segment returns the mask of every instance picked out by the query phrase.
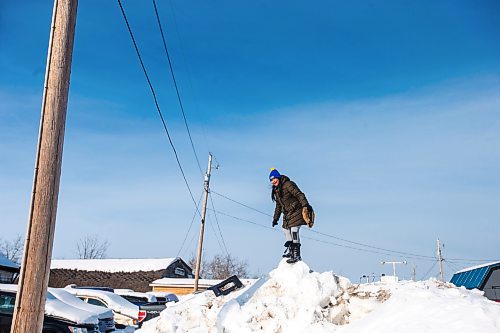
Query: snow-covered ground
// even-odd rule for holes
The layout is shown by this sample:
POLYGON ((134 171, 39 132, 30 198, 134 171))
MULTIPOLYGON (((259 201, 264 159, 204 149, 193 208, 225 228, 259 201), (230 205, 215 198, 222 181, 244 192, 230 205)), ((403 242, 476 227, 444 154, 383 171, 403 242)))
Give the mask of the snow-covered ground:
POLYGON ((418 282, 405 281, 392 284, 375 283, 358 285, 352 284, 345 278, 336 276, 330 272, 319 273, 310 271, 306 263, 300 262, 290 265, 282 260, 278 267, 269 274, 252 285, 223 297, 216 297, 212 291, 184 297, 179 303, 164 310, 159 317, 145 323, 139 333, 176 333, 187 332, 196 333, 209 332, 243 333, 250 332, 287 332, 386 333, 421 333, 425 332, 442 333, 500 333, 500 304, 488 300, 478 291, 470 291, 433 280, 418 282))

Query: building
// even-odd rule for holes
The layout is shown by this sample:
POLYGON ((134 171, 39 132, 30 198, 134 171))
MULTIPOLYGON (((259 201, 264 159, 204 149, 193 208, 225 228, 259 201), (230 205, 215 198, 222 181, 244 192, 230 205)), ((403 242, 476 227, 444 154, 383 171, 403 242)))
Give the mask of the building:
POLYGON ((484 294, 488 299, 500 302, 500 261, 481 265, 464 269, 455 273, 450 281, 452 283, 459 287, 463 286, 467 289, 478 289, 484 291, 484 294))
POLYGON ((20 266, 14 262, 10 260, 1 253, 0 254, 0 283, 14 283, 17 279, 19 275, 20 271, 20 266))
POLYGON ((153 281, 164 278, 175 279, 190 279, 194 281, 194 276, 191 268, 180 258, 163 258, 161 259, 87 259, 65 260, 52 260, 49 282, 49 287, 64 287, 70 284, 75 284, 79 286, 85 286, 108 287, 116 289, 131 289, 137 291, 151 291, 150 285, 153 281))
MULTIPOLYGON (((153 281, 150 285, 153 291, 160 292, 164 292, 173 293, 177 295, 184 295, 188 294, 193 293, 194 289, 194 279, 183 279, 164 278, 153 281)), ((199 279, 198 284, 198 291, 204 291, 209 288, 222 282, 224 280, 208 279, 199 279)), ((246 286, 254 283, 259 279, 242 279, 241 282, 246 286)))
MULTIPOLYGON (((193 293, 194 289, 194 279, 182 279, 166 278, 162 278, 154 281, 150 284, 152 291, 173 293, 177 295, 184 295, 188 294, 193 293)), ((198 284, 198 290, 203 291, 212 286, 218 284, 223 280, 199 279, 198 284)))

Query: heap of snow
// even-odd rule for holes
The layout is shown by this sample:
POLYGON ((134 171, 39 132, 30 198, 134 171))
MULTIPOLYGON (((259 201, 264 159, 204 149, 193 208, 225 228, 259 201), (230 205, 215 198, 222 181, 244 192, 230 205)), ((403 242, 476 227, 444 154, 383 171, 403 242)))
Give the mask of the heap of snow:
POLYGON ((289 266, 284 260, 268 276, 238 291, 218 298, 210 291, 185 297, 178 303, 164 310, 159 317, 144 323, 141 333, 174 333, 189 332, 194 333, 209 332, 241 333, 252 332, 313 332, 362 333, 403 332, 407 333, 436 332, 447 333, 468 332, 488 333, 500 332, 500 304, 488 300, 478 291, 470 291, 432 280, 420 282, 405 281, 392 284, 373 283, 360 285, 352 284, 345 278, 336 276, 331 272, 320 273, 311 271, 303 261, 289 266))

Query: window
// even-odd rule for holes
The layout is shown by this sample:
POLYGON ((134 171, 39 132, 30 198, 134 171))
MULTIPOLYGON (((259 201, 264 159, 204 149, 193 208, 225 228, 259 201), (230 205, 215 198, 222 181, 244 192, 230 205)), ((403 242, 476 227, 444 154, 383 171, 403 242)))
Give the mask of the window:
POLYGON ((7 294, 1 294, 0 297, 0 313, 11 314, 13 314, 14 310, 15 300, 15 295, 7 294))
POLYGON ((176 267, 174 271, 174 274, 179 276, 183 276, 184 278, 185 274, 185 270, 183 268, 177 267, 176 267))
POLYGON ((103 307, 107 307, 107 304, 106 304, 100 300, 99 299, 89 298, 87 300, 88 305, 89 304, 95 305, 103 307))

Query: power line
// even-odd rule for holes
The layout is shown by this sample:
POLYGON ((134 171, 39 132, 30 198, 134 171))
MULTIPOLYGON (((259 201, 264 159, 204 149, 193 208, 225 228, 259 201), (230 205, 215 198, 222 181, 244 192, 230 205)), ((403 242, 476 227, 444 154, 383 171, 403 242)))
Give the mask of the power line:
MULTIPOLYGON (((300 236, 303 238, 310 239, 315 241, 340 247, 342 247, 354 250, 372 253, 385 255, 389 255, 388 251, 384 250, 385 252, 376 251, 360 248, 355 247, 342 244, 335 243, 317 239, 315 238, 304 236, 300 236)), ((256 222, 241 218, 219 211, 217 211, 218 214, 225 216, 247 223, 252 224, 257 226, 275 231, 277 231, 277 229, 267 226, 261 224, 256 222)), ((424 257, 423 258, 418 255, 409 254, 404 256, 402 255, 398 255, 390 254, 398 257, 405 258, 409 258, 417 260, 432 261, 436 260, 435 258, 431 257, 428 258, 424 257)))
POLYGON ((238 204, 242 206, 257 212, 269 217, 271 217, 273 216, 269 214, 261 211, 257 209, 240 202, 228 197, 213 190, 211 190, 211 192, 221 197, 238 204))
POLYGON ((397 251, 369 245, 357 242, 352 241, 338 237, 327 234, 322 232, 316 231, 311 229, 310 232, 316 233, 324 236, 343 241, 349 243, 366 247, 387 252, 411 256, 415 257, 419 257, 429 259, 435 259, 435 257, 431 256, 416 254, 405 252, 397 251))
POLYGON ((427 276, 432 270, 434 268, 438 261, 436 260, 427 272, 423 276, 421 280, 425 280, 427 276))
MULTIPOLYGON (((183 241, 177 255, 178 258, 185 244, 187 238, 192 227, 197 214, 198 213, 199 215, 199 213, 198 209, 196 209, 188 229, 186 233, 183 241)), ((203 196, 203 191, 200 195, 197 205, 197 207, 198 207, 203 196)))
POLYGON ((444 262, 447 266, 451 268, 452 271, 456 271, 455 272, 460 270, 460 268, 456 265, 446 260, 444 260, 444 262))
POLYGON ((152 0, 157 20, 162 39, 165 52, 168 62, 175 89, 176 91, 177 97, 187 131, 193 152, 195 156, 201 175, 203 173, 199 159, 196 152, 190 131, 185 114, 184 107, 182 101, 177 83, 175 76, 174 71, 169 53, 164 34, 157 7, 155 0, 152 0))
POLYGON ((474 263, 489 262, 493 262, 500 261, 500 259, 466 259, 450 258, 448 259, 447 257, 447 260, 457 261, 461 261, 467 263, 474 263))
POLYGON ((213 212, 217 225, 222 242, 223 243, 226 254, 229 256, 229 252, 228 252, 227 248, 220 226, 215 208, 212 196, 209 191, 209 196, 213 210, 213 212))
MULTIPOLYGON (((321 232, 315 230, 309 229, 309 231, 315 233, 331 238, 339 240, 344 242, 366 247, 381 251, 394 253, 408 256, 425 258, 434 260, 436 257, 430 256, 411 253, 392 250, 383 248, 348 240, 347 239, 338 237, 321 232)), ((273 216, 250 206, 228 197, 228 196, 223 195, 212 190, 213 193, 228 200, 269 217, 273 216)))
MULTIPOLYGON (((224 249, 217 235, 217 233, 213 225, 213 223, 207 223, 211 225, 210 226, 213 232, 218 244, 220 249, 221 249, 222 252, 224 252, 224 249)), ((209 219, 210 221, 210 216, 209 219)), ((227 249, 226 252, 227 254, 227 249)))
POLYGON ((183 178, 192 200, 195 206, 197 211, 199 211, 198 206, 195 200, 188 182, 181 164, 176 150, 172 140, 165 121, 158 102, 155 91, 152 84, 146 69, 139 50, 130 25, 128 20, 124 9, 122 5, 121 0, 117 0, 119 5, 129 33, 142 68, 144 74, 152 94, 156 108, 168 138, 171 147, 173 151, 179 168, 181 172, 183 178))

